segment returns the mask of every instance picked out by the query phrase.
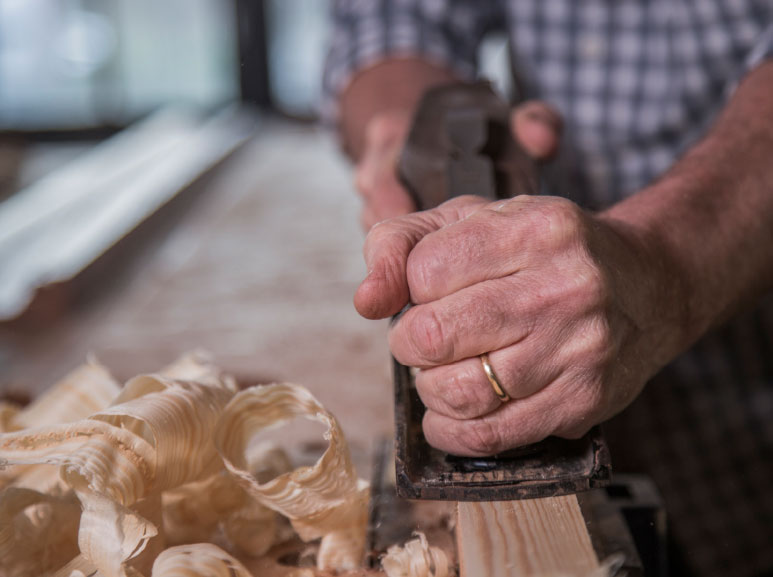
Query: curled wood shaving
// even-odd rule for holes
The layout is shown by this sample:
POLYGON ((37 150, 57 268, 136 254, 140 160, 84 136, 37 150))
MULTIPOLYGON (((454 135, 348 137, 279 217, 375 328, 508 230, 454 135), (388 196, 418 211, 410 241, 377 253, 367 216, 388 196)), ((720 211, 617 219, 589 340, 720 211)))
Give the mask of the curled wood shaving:
MULTIPOLYGON (((119 393, 120 387, 105 368, 92 359, 85 364, 80 366, 67 375, 27 407, 22 409, 6 404, 0 405, 0 432, 12 432, 32 427, 76 421, 106 407, 119 393)), ((45 492, 62 486, 57 471, 49 467, 39 467, 32 465, 20 465, 13 467, 6 467, 0 470, 0 488, 13 482, 15 486, 21 486, 45 492)))
POLYGON ((139 557, 147 546, 150 539, 158 534, 158 529, 153 523, 131 508, 123 506, 116 502, 96 494, 82 493, 78 495, 83 507, 78 537, 78 543, 82 556, 100 570, 100 574, 106 577, 125 577, 129 575, 127 563, 139 557))
POLYGON ((204 478, 218 471, 223 466, 212 442, 212 434, 220 414, 232 395, 232 391, 224 387, 214 387, 194 382, 174 381, 158 376, 140 376, 129 381, 114 405, 94 415, 91 419, 106 422, 147 442, 153 449, 152 476, 153 490, 160 491, 175 488, 186 483, 204 478))
POLYGON ((120 389, 104 368, 92 362, 77 369, 27 409, 0 405, 0 520, 0 576, 45 575, 51 577, 247 576, 251 574, 227 552, 205 541, 225 539, 234 550, 251 557, 263 555, 292 529, 277 514, 285 515, 303 540, 321 539, 316 562, 319 568, 338 570, 359 567, 363 557, 369 485, 356 477, 339 424, 304 388, 288 384, 254 388, 237 394, 235 382, 221 374, 204 354, 188 354, 156 375, 137 376, 120 389), (252 440, 260 430, 280 424, 299 415, 324 423, 329 447, 314 466, 293 469, 282 448, 252 440))
POLYGON ((264 505, 288 517, 301 538, 307 541, 322 537, 317 563, 318 568, 342 570, 358 567, 363 559, 369 488, 367 482, 357 478, 338 422, 305 388, 290 384, 275 384, 248 389, 237 394, 228 405, 215 432, 215 442, 226 466, 248 494, 264 505), (278 426, 296 417, 305 417, 319 422, 326 426, 325 438, 329 443, 327 450, 313 466, 298 468, 261 483, 250 470, 249 448, 251 439, 265 428, 278 426))
MULTIPOLYGON (((224 530, 230 542, 247 555, 251 557, 258 557, 264 554, 276 543, 286 537, 278 524, 277 513, 253 498, 249 500, 246 506, 230 514, 224 523, 224 530)), ((284 450, 270 442, 263 441, 249 447, 247 452, 248 468, 258 483, 264 483, 291 470, 292 466, 284 450)), ((231 475, 230 479, 235 482, 231 475)))
POLYGON ((236 559, 215 545, 207 543, 178 546, 167 549, 157 557, 152 569, 151 577, 252 577, 251 573, 236 559))
POLYGON ((230 389, 233 393, 237 391, 238 387, 234 378, 224 373, 215 365, 211 355, 207 351, 195 350, 184 354, 157 374, 179 381, 192 381, 202 384, 230 389))
POLYGON ((386 554, 381 559, 382 566, 388 577, 449 577, 449 564, 445 552, 438 548, 430 546, 424 534, 417 531, 415 534, 417 538, 409 541, 402 547, 396 545, 389 547, 386 554))
POLYGON ((96 568, 81 555, 78 555, 62 567, 53 573, 52 577, 100 577, 100 575, 96 568))
POLYGON ((80 420, 108 406, 121 390, 119 383, 112 377, 106 368, 92 359, 78 367, 20 412, 14 420, 14 425, 19 429, 80 420))
POLYGON ((81 511, 78 501, 70 494, 63 496, 48 495, 29 489, 10 487, 0 492, 0 575, 41 575, 48 571, 55 569, 64 561, 68 560, 78 554, 77 536, 81 511))
POLYGON ((163 493, 162 498, 163 524, 164 533, 168 544, 175 545, 209 541, 223 519, 248 505, 248 497, 227 472, 223 470, 201 481, 196 481, 163 493))
POLYGON ((107 577, 125 577, 125 564, 143 551, 149 539, 158 533, 157 526, 131 508, 139 500, 211 474, 222 466, 212 443, 212 432, 220 413, 232 394, 227 388, 167 380, 159 376, 144 376, 131 380, 117 398, 120 402, 81 421, 5 434, 0 439, 0 461, 9 464, 59 464, 61 477, 75 492, 83 507, 78 538, 80 553, 107 577))
POLYGON ((251 500, 247 505, 231 514, 224 522, 224 531, 229 541, 243 553, 250 557, 259 557, 265 554, 278 540, 279 534, 277 525, 278 521, 276 513, 256 501, 251 500))

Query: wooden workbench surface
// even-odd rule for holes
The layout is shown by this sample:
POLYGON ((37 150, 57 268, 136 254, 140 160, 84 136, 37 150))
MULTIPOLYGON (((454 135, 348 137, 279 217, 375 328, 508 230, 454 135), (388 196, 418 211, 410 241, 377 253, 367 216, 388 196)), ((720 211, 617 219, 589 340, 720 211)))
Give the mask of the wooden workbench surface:
POLYGON ((201 348, 212 351, 218 364, 248 382, 287 380, 307 386, 339 418, 355 449, 364 450, 379 435, 391 435, 392 420, 391 387, 385 323, 362 320, 355 312, 350 299, 365 270, 360 254, 363 236, 358 223, 358 201, 353 190, 351 172, 330 136, 310 128, 272 121, 259 130, 257 137, 220 168, 172 230, 131 262, 129 270, 93 300, 43 329, 0 328, 0 388, 39 392, 93 353, 121 379, 158 368, 188 349, 201 348))

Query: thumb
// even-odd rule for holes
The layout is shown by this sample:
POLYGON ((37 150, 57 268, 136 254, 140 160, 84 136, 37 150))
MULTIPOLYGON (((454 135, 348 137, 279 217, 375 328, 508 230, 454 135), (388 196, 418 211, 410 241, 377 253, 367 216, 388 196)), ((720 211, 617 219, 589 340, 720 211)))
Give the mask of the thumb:
POLYGON ((366 239, 363 251, 367 267, 368 274, 357 289, 354 298, 354 306, 362 316, 372 319, 385 318, 398 312, 411 300, 406 269, 409 254, 420 240, 427 235, 447 225, 462 220, 488 203, 481 197, 464 196, 452 199, 434 209, 402 216, 384 221, 371 228, 366 239))
POLYGON ((553 108, 544 102, 536 100, 532 100, 523 103, 512 109, 510 118, 511 129, 516 138, 527 153, 537 160, 549 160, 557 151, 559 146, 563 124, 560 114, 553 108))

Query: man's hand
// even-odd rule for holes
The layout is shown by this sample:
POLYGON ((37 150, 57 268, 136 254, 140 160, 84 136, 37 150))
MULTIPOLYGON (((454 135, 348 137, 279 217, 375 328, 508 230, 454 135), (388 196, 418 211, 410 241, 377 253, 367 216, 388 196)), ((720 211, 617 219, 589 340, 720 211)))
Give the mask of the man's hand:
POLYGON ((368 231, 375 223, 391 218, 411 213, 417 209, 410 195, 398 181, 397 168, 399 157, 410 128, 411 113, 401 110, 394 110, 380 113, 371 120, 366 127, 363 152, 355 172, 355 186, 362 199, 361 223, 364 230, 368 231))
POLYGON ((551 434, 574 437, 625 407, 654 373, 710 329, 773 289, 773 166, 770 161, 773 144, 773 62, 766 62, 747 75, 707 136, 652 185, 598 215, 587 214, 566 200, 546 197, 522 197, 491 204, 471 197, 455 199, 433 210, 395 218, 373 228, 366 241, 365 256, 369 273, 354 296, 357 309, 369 319, 393 315, 409 302, 416 303, 391 330, 390 343, 396 357, 405 364, 422 367, 416 382, 429 409, 424 424, 429 443, 457 454, 481 455, 536 441, 551 434), (485 352, 512 400, 501 406, 492 391, 477 356, 485 352))
POLYGON ((427 409, 423 425, 428 442, 438 448, 458 455, 486 455, 540 440, 551 434, 574 439, 628 405, 660 365, 673 311, 657 309, 652 303, 675 302, 660 290, 666 285, 660 265, 650 255, 641 239, 618 221, 585 213, 575 204, 560 198, 523 196, 493 203, 474 197, 457 198, 433 210, 389 220, 371 229, 364 251, 369 273, 355 295, 355 307, 367 318, 383 318, 397 313, 408 301, 415 304, 391 329, 389 339, 392 352, 401 363, 422 368, 416 379, 418 391, 427 409), (496 397, 477 356, 488 352, 491 365, 512 400, 504 404, 496 397))
MULTIPOLYGON (((366 232, 375 224, 384 220, 413 212, 416 208, 412 198, 399 182, 397 176, 397 165, 400 153, 407 138, 412 116, 410 112, 403 109, 393 109, 378 113, 368 123, 365 129, 363 150, 356 168, 355 179, 356 188, 364 201, 360 220, 366 232)), ((528 154, 538 160, 545 160, 554 154, 558 146, 561 129, 561 121, 559 115, 543 102, 529 101, 513 109, 511 116, 511 130, 528 154)))

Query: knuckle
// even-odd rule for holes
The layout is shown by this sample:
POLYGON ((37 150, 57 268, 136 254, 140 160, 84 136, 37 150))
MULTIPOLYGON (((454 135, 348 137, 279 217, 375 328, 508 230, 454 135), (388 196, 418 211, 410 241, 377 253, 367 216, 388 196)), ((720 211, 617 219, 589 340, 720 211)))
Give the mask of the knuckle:
POLYGON ((491 455, 499 452, 504 449, 502 437, 498 429, 490 420, 483 419, 468 422, 463 433, 458 440, 466 449, 477 454, 484 455, 491 455))
POLYGON ((433 307, 427 305, 412 309, 410 320, 408 324, 408 337, 418 357, 432 363, 438 363, 452 357, 453 344, 446 335, 446 327, 437 312, 433 307))
POLYGON ((594 310, 598 311, 606 309, 611 301, 613 295, 610 286, 598 266, 592 261, 590 256, 586 255, 583 259, 583 262, 574 273, 572 277, 574 285, 576 296, 586 310, 594 310))
POLYGON ((563 199, 553 201, 549 205, 549 210, 546 216, 550 235, 555 239, 562 240, 574 237, 581 227, 581 212, 578 206, 570 201, 563 199))
POLYGON ((552 198, 534 206, 532 225, 543 240, 549 247, 554 248, 562 247, 569 243, 575 242, 579 236, 583 225, 583 214, 578 205, 566 199, 552 198))
POLYGON ((609 323, 604 315, 596 315, 590 322, 585 333, 582 352, 596 367, 603 367, 613 360, 616 355, 616 347, 610 331, 609 323))

